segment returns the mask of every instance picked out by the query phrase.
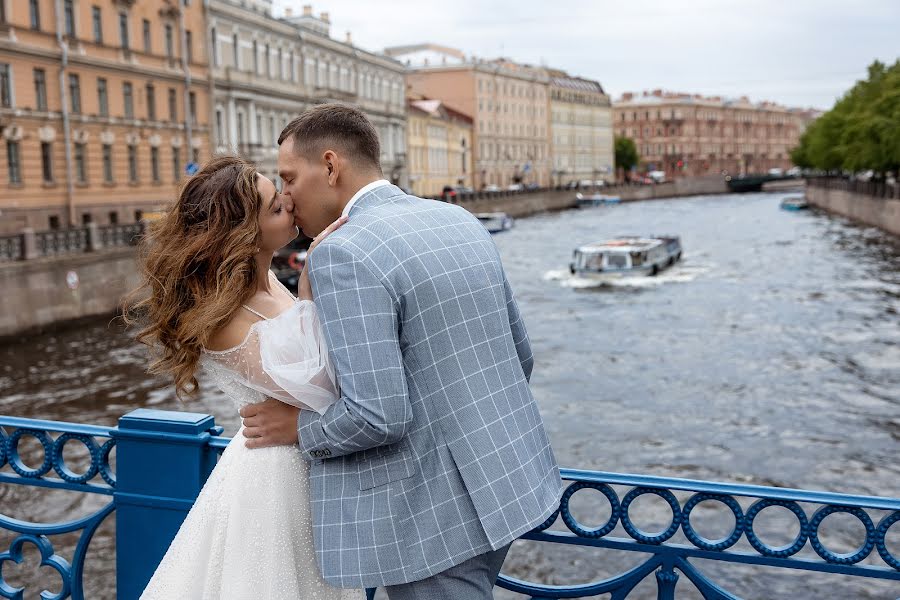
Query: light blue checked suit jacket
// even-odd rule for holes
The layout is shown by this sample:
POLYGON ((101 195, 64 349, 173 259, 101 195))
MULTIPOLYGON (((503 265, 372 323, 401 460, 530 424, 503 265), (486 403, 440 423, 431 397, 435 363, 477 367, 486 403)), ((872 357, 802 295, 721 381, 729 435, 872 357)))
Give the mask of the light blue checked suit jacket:
POLYGON ((478 220, 458 206, 412 197, 391 184, 368 192, 353 205, 347 223, 321 243, 310 257, 310 280, 341 390, 341 398, 322 415, 302 410, 298 424, 301 450, 311 462, 311 492, 314 536, 320 568, 326 581, 336 586, 361 588, 406 583, 423 579, 470 558, 501 547, 542 523, 557 508, 563 484, 538 408, 527 383, 534 363, 526 331, 492 239, 478 220))

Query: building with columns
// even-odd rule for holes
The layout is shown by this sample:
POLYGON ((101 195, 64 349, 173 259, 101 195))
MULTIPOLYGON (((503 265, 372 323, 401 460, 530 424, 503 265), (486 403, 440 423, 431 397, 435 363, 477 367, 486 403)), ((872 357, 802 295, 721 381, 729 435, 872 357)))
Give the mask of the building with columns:
POLYGON ((615 167, 611 101, 598 81, 577 77, 573 77, 562 71, 548 70, 550 78, 550 132, 553 184, 565 184, 572 181, 603 180, 612 183, 615 179, 615 167))
POLYGON ((745 98, 729 99, 656 90, 639 94, 627 93, 613 105, 615 135, 631 138, 635 142, 643 168, 665 171, 667 178, 713 174, 765 173, 770 168, 787 169, 791 167, 790 152, 799 142, 799 136, 815 113, 767 102, 754 103, 745 98))
POLYGON ((213 139, 216 152, 235 152, 256 163, 262 173, 277 181, 277 140, 284 125, 314 104, 334 101, 351 103, 363 109, 379 131, 382 151, 382 167, 386 178, 402 186, 409 185, 406 170, 406 113, 403 66, 391 58, 362 50, 354 45, 349 33, 343 42, 330 38, 331 23, 328 13, 315 14, 308 4, 298 16, 289 11, 280 19, 273 18, 271 0, 209 0, 208 38, 210 46, 213 87, 213 139))
POLYGON ((484 60, 467 56, 459 50, 433 44, 419 44, 385 49, 385 53, 397 59, 407 67, 407 85, 409 94, 440 100, 446 106, 473 119, 472 147, 474 152, 474 188, 480 189, 488 185, 506 186, 515 183, 550 184, 551 160, 550 156, 549 77, 545 69, 517 63, 507 59, 484 60))
POLYGON ((202 1, 166 0, 139 3, 135 0, 0 0, 0 160, 7 176, 0 186, 0 234, 17 233, 26 227, 39 231, 96 223, 100 225, 134 222, 147 212, 160 209, 176 197, 189 161, 204 161, 209 157, 207 59, 202 1))

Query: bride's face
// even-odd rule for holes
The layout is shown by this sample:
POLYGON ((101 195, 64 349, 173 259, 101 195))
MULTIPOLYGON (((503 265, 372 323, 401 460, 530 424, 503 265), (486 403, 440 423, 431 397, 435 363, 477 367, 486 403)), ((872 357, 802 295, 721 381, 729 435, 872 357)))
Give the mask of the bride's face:
POLYGON ((257 188, 262 200, 258 219, 261 234, 260 247, 260 252, 273 252, 284 246, 294 239, 299 235, 299 230, 294 223, 293 211, 294 207, 290 196, 278 193, 274 184, 265 176, 257 175, 257 188))

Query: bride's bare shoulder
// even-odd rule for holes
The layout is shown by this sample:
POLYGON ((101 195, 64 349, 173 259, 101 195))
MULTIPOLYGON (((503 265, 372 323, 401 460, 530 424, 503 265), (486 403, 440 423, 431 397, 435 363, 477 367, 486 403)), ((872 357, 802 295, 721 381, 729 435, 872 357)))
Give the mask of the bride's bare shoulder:
POLYGON ((207 349, 213 351, 222 351, 231 349, 236 347, 243 343, 252 326, 258 319, 241 307, 235 314, 231 320, 223 327, 212 334, 207 343, 207 349))

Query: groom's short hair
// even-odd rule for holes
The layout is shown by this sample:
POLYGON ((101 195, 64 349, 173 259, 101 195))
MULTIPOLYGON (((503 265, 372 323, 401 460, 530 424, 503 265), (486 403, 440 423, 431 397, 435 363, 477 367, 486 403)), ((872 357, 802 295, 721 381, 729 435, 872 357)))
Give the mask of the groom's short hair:
POLYGON ((347 154, 350 159, 360 165, 381 170, 380 159, 380 143, 376 129, 362 111, 352 106, 336 103, 328 103, 315 106, 307 110, 284 127, 278 139, 279 146, 289 137, 293 139, 295 152, 311 158, 331 146, 347 154))

